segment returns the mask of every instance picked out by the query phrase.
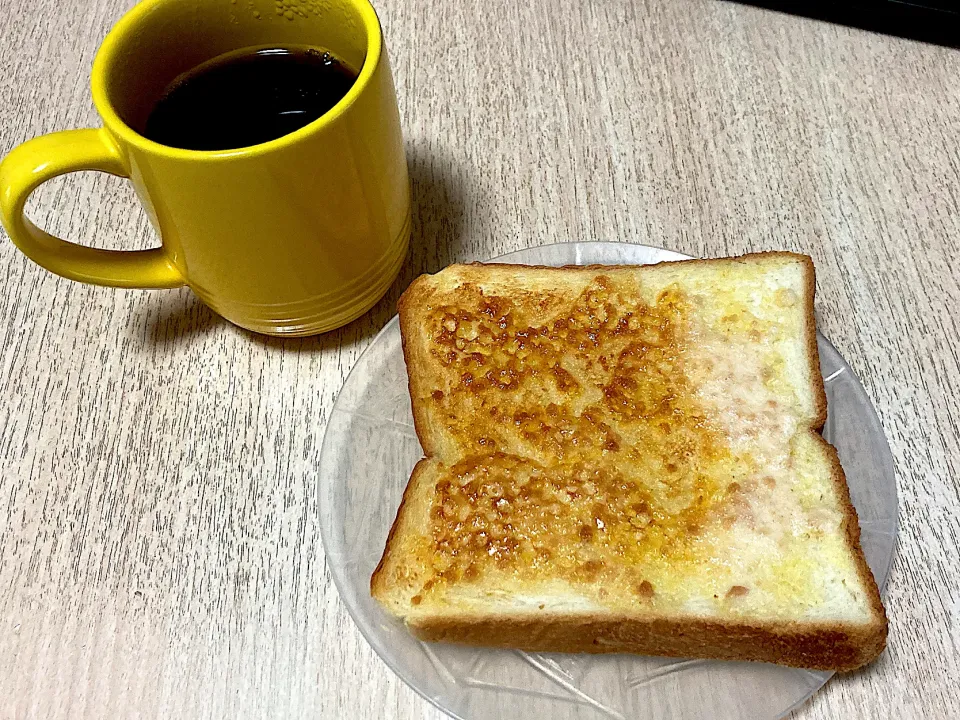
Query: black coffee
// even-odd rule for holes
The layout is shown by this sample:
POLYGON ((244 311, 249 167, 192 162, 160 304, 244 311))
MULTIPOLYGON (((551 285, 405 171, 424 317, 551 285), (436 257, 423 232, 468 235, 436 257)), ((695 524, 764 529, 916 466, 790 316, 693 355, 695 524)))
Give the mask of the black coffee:
POLYGON ((172 147, 196 150, 220 150, 241 148, 273 140, 303 127, 326 113, 349 91, 356 79, 357 72, 325 50, 277 47, 240 50, 217 57, 180 76, 167 88, 149 116, 142 133, 150 140, 172 147))

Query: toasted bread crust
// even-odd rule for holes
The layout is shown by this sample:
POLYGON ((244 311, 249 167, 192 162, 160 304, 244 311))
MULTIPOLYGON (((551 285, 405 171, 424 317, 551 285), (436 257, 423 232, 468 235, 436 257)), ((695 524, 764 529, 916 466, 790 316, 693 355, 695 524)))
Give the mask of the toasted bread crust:
POLYGON ((866 626, 867 636, 863 639, 871 647, 875 647, 875 653, 864 662, 869 662, 881 653, 885 647, 888 631, 888 621, 876 582, 864 555, 860 541, 860 530, 857 512, 851 501, 849 490, 836 448, 820 437, 820 441, 832 464, 832 476, 843 515, 843 530, 855 562, 860 580, 867 589, 873 618, 871 624, 866 626))
MULTIPOLYGON (((421 389, 419 385, 425 375, 423 371, 427 365, 427 359, 418 351, 419 347, 409 341, 415 332, 413 325, 415 321, 414 308, 426 301, 433 289, 429 287, 429 275, 422 275, 412 282, 398 300, 398 310, 401 333, 401 344, 405 362, 408 372, 408 388, 411 398, 421 397, 421 389)), ((412 406, 415 430, 425 455, 428 458, 436 454, 433 434, 429 432, 429 427, 422 405, 413 401, 412 406)))
MULTIPOLYGON (((843 528, 860 577, 869 595, 873 618, 866 624, 719 621, 686 617, 640 617, 607 612, 565 615, 555 612, 539 617, 536 611, 520 614, 498 612, 493 618, 446 612, 442 614, 420 613, 407 617, 407 623, 417 636, 425 640, 548 651, 602 653, 618 652, 771 662, 789 666, 828 670, 851 670, 870 662, 884 649, 888 625, 876 585, 859 544, 860 528, 836 450, 820 437, 827 413, 826 393, 820 372, 814 309, 815 275, 810 257, 781 251, 720 259, 676 261, 670 265, 762 262, 774 256, 801 261, 804 265, 806 330, 811 386, 816 412, 809 428, 826 448, 843 518, 843 528)), ((397 539, 417 522, 411 517, 410 498, 419 478, 440 450, 425 408, 417 401, 428 389, 420 386, 429 368, 429 358, 423 354, 421 344, 410 341, 418 331, 416 310, 436 291, 427 275, 413 282, 399 301, 400 322, 416 431, 426 456, 415 468, 387 541, 383 557, 371 579, 371 593, 383 604, 390 605, 389 568, 403 562, 397 539)), ((560 268, 534 266, 539 270, 563 273, 632 268, 636 266, 568 266, 560 268)), ((521 270, 523 266, 492 264, 483 267, 521 270)))
POLYGON ((378 565, 371 577, 370 587, 372 596, 378 598, 385 598, 391 589, 387 585, 388 569, 403 561, 403 557, 398 557, 399 543, 395 540, 406 530, 412 530, 416 525, 416 519, 413 515, 413 500, 421 475, 426 472, 429 464, 428 459, 421 459, 415 466, 405 490, 393 524, 386 540, 384 552, 378 565))
POLYGON ((612 616, 605 614, 592 617, 552 615, 548 618, 499 616, 494 619, 450 616, 419 618, 410 626, 419 639, 547 652, 620 653, 767 662, 807 669, 850 671, 869 663, 884 649, 886 627, 830 625, 716 622, 709 620, 612 616))
POLYGON ((813 387, 811 389, 815 397, 817 412, 815 419, 810 428, 819 432, 823 429, 827 416, 827 401, 824 383, 820 370, 819 354, 815 316, 815 295, 816 291, 815 270, 812 259, 807 255, 790 254, 804 264, 806 291, 805 297, 806 311, 806 329, 809 364, 809 373, 813 387))

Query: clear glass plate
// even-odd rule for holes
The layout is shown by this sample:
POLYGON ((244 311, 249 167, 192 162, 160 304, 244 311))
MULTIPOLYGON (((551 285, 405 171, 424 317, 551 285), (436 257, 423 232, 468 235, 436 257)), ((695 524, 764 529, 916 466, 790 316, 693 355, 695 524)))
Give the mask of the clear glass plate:
MULTIPOLYGON (((351 372, 332 411, 324 439, 319 470, 321 529, 328 565, 343 600, 366 639, 392 670, 426 699, 454 717, 470 720, 516 717, 563 719, 730 720, 779 718, 806 700, 832 675, 765 664, 655 658, 629 655, 569 655, 485 649, 421 643, 408 633, 402 624, 385 614, 369 594, 369 579, 379 560, 409 475, 422 453, 413 425, 398 322, 395 317, 379 334, 351 372)), ((847 363, 824 337, 817 336, 830 413, 823 435, 838 448, 862 529, 862 546, 881 589, 886 581, 895 542, 897 503, 891 454, 871 402, 847 363)), ((529 249, 496 258, 500 262, 548 265, 641 264, 681 259, 687 256, 647 246, 597 242, 561 244, 529 249)))

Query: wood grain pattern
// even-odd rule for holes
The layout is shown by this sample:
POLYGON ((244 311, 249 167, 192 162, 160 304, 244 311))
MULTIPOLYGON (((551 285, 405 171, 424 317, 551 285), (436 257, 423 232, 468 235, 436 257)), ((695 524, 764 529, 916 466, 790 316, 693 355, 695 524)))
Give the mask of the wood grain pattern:
MULTIPOLYGON (((809 252, 817 262, 819 324, 862 378, 888 433, 901 497, 899 546, 886 596, 891 622, 890 647, 880 662, 861 672, 833 680, 792 718, 950 718, 960 716, 960 433, 955 418, 960 395, 960 261, 955 253, 960 232, 960 52, 713 0, 557 0, 462 2, 378 0, 397 83, 412 172, 415 208, 414 247, 395 287, 369 315, 334 333, 305 340, 266 340, 232 328, 184 291, 118 291, 77 285, 37 269, 4 239, 0 251, 0 718, 197 717, 441 717, 383 666, 355 629, 327 575, 316 522, 315 469, 327 415, 347 371, 393 311, 398 294, 418 273, 539 244, 596 239, 642 242, 705 257, 776 248, 809 252)), ((97 124, 87 86, 96 45, 131 0, 11 0, 0 17, 0 154, 37 133, 97 124)), ((122 180, 80 173, 42 188, 31 202, 32 217, 52 232, 104 247, 147 247, 157 240, 122 180)))

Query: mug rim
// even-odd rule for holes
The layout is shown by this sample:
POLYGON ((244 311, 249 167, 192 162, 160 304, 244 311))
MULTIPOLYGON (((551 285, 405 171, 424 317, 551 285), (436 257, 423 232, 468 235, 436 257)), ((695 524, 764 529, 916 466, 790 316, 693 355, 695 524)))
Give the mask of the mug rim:
POLYGON ((107 92, 107 71, 114 64, 121 41, 129 34, 136 32, 141 21, 157 6, 179 0, 142 0, 122 16, 107 34, 97 52, 93 63, 91 85, 94 104, 107 129, 124 141, 145 151, 175 159, 204 159, 254 157, 290 146, 332 124, 349 109, 368 86, 380 62, 383 42, 381 25, 375 10, 369 0, 346 0, 361 15, 367 43, 366 54, 356 79, 348 92, 329 110, 320 117, 297 130, 265 142, 239 148, 219 150, 198 150, 178 148, 153 141, 135 130, 121 118, 107 92))

